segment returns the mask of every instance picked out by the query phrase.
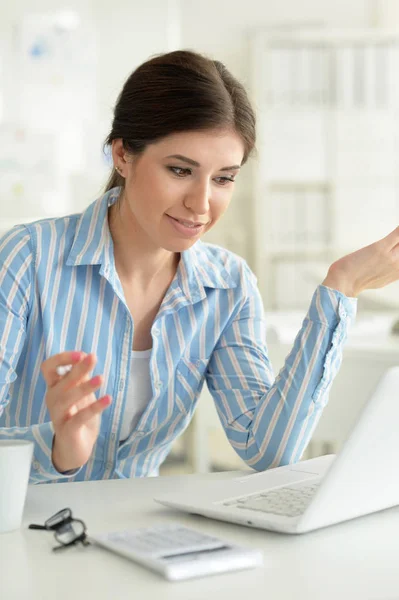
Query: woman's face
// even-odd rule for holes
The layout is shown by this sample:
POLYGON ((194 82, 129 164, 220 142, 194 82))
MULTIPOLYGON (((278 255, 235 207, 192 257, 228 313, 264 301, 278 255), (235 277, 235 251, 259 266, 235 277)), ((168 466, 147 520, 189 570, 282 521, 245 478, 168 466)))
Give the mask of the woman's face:
POLYGON ((112 148, 114 163, 125 178, 125 188, 122 201, 122 214, 124 221, 124 228, 129 227, 133 235, 139 235, 146 247, 163 248, 172 252, 181 252, 190 247, 219 220, 229 205, 234 187, 234 181, 238 173, 244 154, 244 145, 239 135, 232 131, 202 131, 176 133, 148 146, 142 155, 134 158, 123 150, 122 140, 114 140, 112 148))

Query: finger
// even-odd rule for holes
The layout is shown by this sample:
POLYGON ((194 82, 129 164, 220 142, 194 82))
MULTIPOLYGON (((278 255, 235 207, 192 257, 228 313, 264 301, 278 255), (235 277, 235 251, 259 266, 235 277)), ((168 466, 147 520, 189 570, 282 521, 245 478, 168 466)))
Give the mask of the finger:
POLYGON ((60 392, 64 392, 69 390, 74 387, 78 386, 81 382, 89 380, 89 374, 92 370, 97 362, 97 358, 95 354, 91 353, 84 357, 81 361, 74 365, 70 372, 66 375, 62 377, 57 388, 60 392))
POLYGON ((77 428, 83 425, 95 416, 102 412, 111 404, 112 400, 110 396, 107 395, 94 402, 87 407, 81 410, 71 417, 69 420, 68 426, 73 426, 77 428))
POLYGON ((44 361, 41 366, 41 370, 47 385, 51 387, 54 384, 59 381, 60 377, 56 372, 56 368, 59 366, 65 366, 69 364, 74 365, 80 361, 87 355, 83 352, 77 351, 67 351, 53 355, 44 361))
POLYGON ((79 408, 95 401, 94 396, 90 401, 90 396, 101 387, 104 379, 102 375, 95 375, 95 376, 68 391, 61 394, 57 386, 52 389, 47 400, 47 405, 63 419, 65 414, 75 405, 79 408))
POLYGON ((75 403, 68 409, 66 413, 63 414, 63 418, 64 422, 68 420, 70 416, 72 416, 81 410, 82 410, 93 403, 97 401, 97 399, 94 395, 90 395, 75 403))

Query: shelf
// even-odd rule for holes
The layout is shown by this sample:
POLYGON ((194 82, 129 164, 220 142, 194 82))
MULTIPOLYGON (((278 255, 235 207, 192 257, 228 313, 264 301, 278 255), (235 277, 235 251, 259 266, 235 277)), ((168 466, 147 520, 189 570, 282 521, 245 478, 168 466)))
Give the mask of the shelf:
MULTIPOLYGON (((305 306, 313 286, 321 281, 329 264, 387 235, 397 221, 399 182, 395 169, 398 159, 398 141, 397 114, 399 103, 399 91, 396 85, 396 75, 399 65, 399 31, 377 32, 369 29, 341 32, 316 28, 312 31, 292 30, 273 32, 259 30, 252 40, 252 66, 254 99, 258 110, 258 151, 254 195, 254 268, 266 309, 279 306, 292 308, 305 306)), ((365 292, 362 298, 375 308, 399 308, 399 281, 386 288, 365 292)))

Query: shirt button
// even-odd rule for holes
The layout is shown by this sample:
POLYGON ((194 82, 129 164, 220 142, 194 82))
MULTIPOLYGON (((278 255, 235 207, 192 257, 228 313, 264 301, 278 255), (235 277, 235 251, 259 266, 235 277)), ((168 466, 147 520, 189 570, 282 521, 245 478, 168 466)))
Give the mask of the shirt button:
POLYGON ((160 332, 159 328, 155 327, 153 330, 153 332, 154 336, 158 336, 160 333, 160 332))
POLYGON ((116 434, 115 433, 111 433, 111 440, 114 441, 116 437, 116 434))
POLYGON ((38 461, 34 460, 36 461, 33 461, 33 467, 35 470, 39 470, 40 469, 40 465, 38 461))
POLYGON ((106 464, 106 468, 109 470, 111 470, 113 466, 112 462, 107 462, 106 464))
POLYGON ((155 384, 156 389, 160 390, 162 387, 162 383, 160 381, 156 381, 155 384))

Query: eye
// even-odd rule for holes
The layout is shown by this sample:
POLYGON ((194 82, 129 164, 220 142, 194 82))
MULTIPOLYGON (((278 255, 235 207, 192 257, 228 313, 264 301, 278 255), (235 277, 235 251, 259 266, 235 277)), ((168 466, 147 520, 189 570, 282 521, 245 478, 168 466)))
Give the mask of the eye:
POLYGON ((214 180, 217 181, 219 185, 226 186, 224 185, 228 185, 228 183, 233 183, 235 180, 235 178, 231 177, 232 178, 226 177, 219 177, 214 180))
POLYGON ((169 170, 177 176, 179 177, 183 177, 189 174, 191 174, 191 169, 179 167, 175 167, 171 166, 172 167, 167 167, 169 170))

